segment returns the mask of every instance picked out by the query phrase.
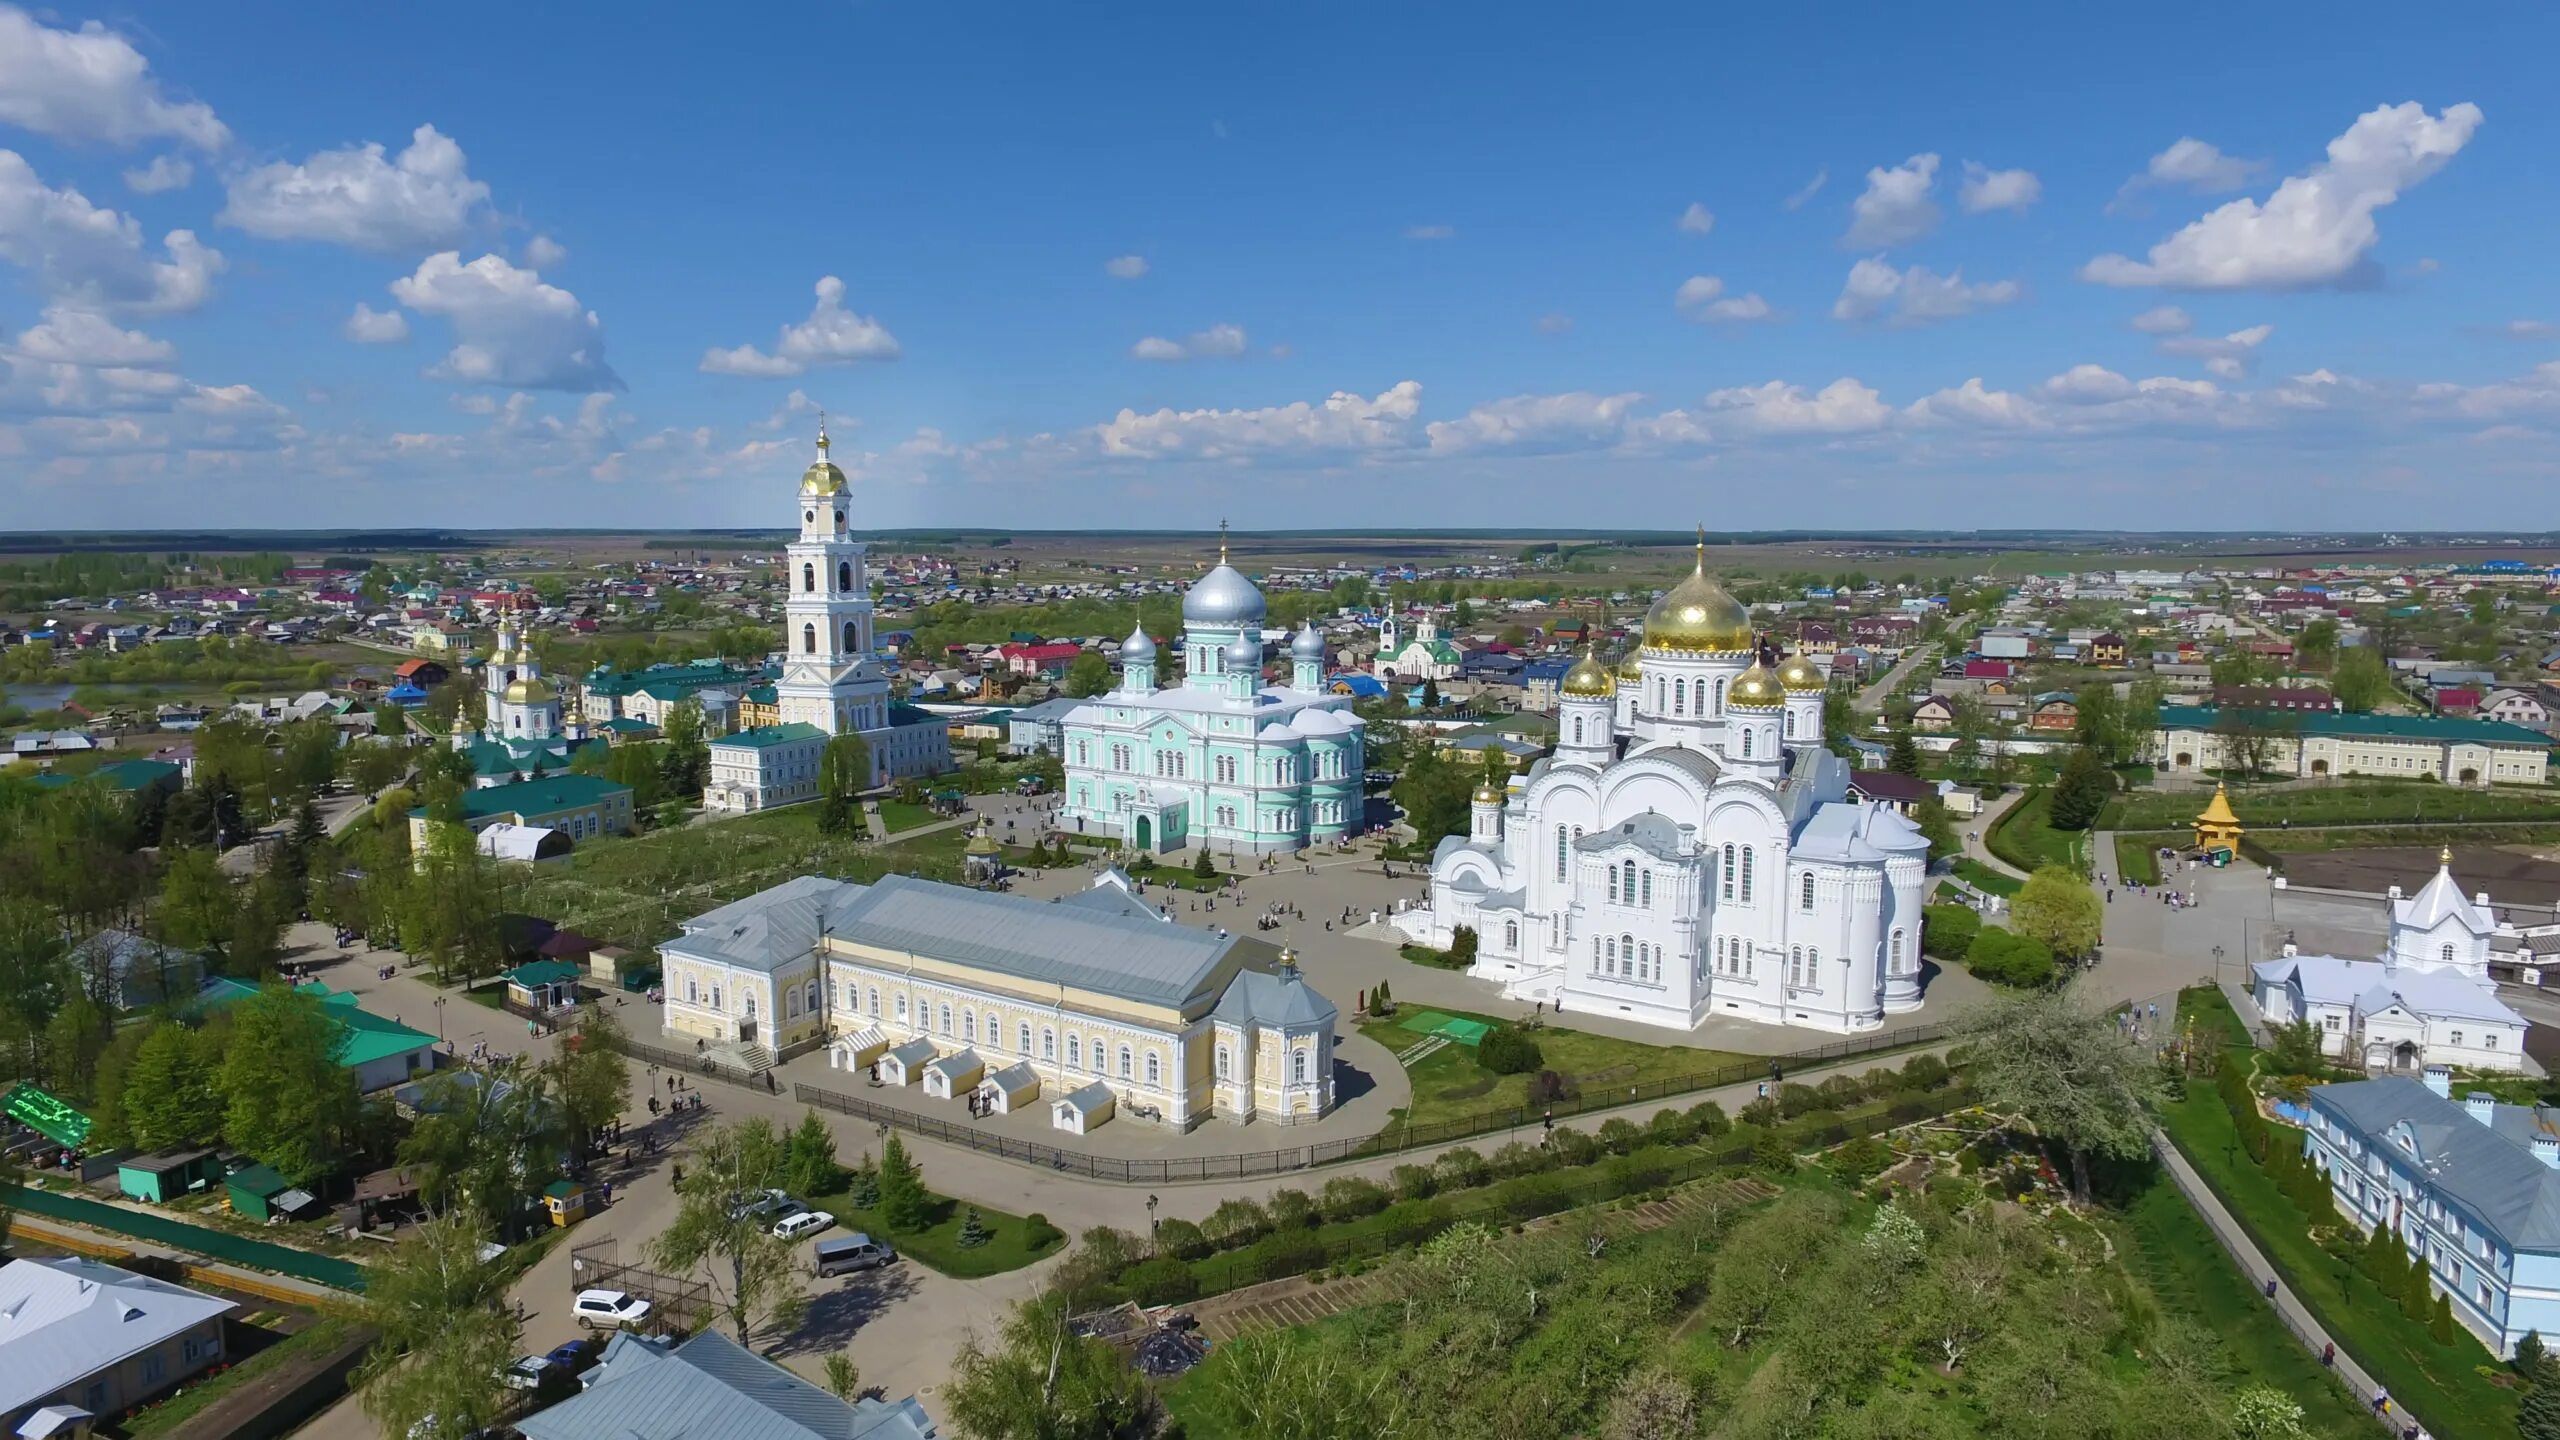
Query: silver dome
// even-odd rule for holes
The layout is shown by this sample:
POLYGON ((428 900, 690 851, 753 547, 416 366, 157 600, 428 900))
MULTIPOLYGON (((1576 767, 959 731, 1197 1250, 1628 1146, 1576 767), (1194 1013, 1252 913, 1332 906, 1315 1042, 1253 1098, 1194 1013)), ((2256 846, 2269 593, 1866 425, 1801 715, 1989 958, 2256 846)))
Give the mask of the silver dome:
POLYGON ((1308 621, 1292 640, 1291 652, 1294 659, 1305 661, 1322 661, 1325 657, 1325 646, 1323 638, 1308 621))
POLYGON ((1123 663, 1139 660, 1152 660, 1156 654, 1157 647, 1141 624, 1134 628, 1129 637, 1124 642, 1120 653, 1123 663))
POLYGON ((1218 627, 1238 627, 1261 622, 1267 611, 1264 596, 1250 580, 1226 563, 1221 563, 1201 578, 1185 594, 1181 613, 1188 624, 1218 627))

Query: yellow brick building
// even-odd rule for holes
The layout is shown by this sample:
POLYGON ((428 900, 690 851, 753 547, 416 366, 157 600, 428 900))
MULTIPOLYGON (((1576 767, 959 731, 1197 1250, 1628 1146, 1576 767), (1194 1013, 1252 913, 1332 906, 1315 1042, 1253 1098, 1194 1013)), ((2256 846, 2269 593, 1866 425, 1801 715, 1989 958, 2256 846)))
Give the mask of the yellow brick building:
POLYGON ((1084 894, 1053 903, 894 875, 868 887, 813 876, 793 881, 689 921, 681 935, 660 945, 668 1034, 785 1057, 826 1045, 833 1066, 859 1070, 900 1049, 899 1075, 922 1071, 913 1042, 930 1044, 935 1058, 974 1056, 989 1074, 1029 1067, 1047 1101, 1099 1084, 1110 1089, 1116 1113, 1186 1129, 1209 1118, 1298 1124, 1331 1109, 1334 1006, 1312 988, 1284 954, 1261 942, 1170 923, 1109 874, 1084 894))

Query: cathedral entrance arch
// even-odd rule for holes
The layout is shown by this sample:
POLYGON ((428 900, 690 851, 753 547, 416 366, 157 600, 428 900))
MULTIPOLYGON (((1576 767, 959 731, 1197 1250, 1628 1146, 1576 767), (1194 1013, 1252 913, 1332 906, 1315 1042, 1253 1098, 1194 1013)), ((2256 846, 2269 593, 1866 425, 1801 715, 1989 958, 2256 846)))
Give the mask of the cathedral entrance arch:
POLYGON ((1154 840, 1153 822, 1150 816, 1140 815, 1135 818, 1133 828, 1133 843, 1135 848, 1142 852, 1152 852, 1154 840))
POLYGON ((2390 1053, 2391 1070, 2405 1072, 2418 1070, 2421 1058, 2418 1046, 2413 1042, 2404 1040, 2393 1047, 2390 1053))

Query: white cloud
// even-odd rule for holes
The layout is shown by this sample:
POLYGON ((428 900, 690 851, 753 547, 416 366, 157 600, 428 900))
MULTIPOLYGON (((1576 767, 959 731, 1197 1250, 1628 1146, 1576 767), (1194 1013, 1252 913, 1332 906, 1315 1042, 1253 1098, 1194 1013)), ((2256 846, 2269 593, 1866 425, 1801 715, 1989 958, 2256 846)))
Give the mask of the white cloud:
POLYGON ((124 330, 93 311, 57 308, 47 308, 38 324, 20 333, 9 347, 15 354, 47 363, 90 367, 157 368, 174 362, 176 352, 173 344, 136 331, 124 330))
POLYGON ((1980 377, 1972 377, 1956 388, 1941 390, 1912 403, 1902 414, 1909 420, 1923 425, 1937 422, 1960 423, 2000 429, 2044 429, 2051 423, 2042 407, 2030 398, 2016 393, 1988 389, 1980 377))
POLYGON ((1644 397, 1635 393, 1601 395, 1591 392, 1516 396, 1475 406, 1458 420, 1434 422, 1424 428, 1428 451, 1443 455, 1495 449, 1513 453, 1553 453, 1599 449, 1651 451, 1706 443, 1710 436, 1706 426, 1685 411, 1672 410, 1650 415, 1637 414, 1634 408, 1644 397))
POLYGON ((360 301, 341 331, 348 340, 364 344, 389 344, 407 340, 410 334, 406 315, 396 308, 379 312, 360 301))
POLYGON ((1871 168, 1867 173, 1867 187, 1852 204, 1853 222, 1842 243, 1852 248, 1884 248, 1922 238, 1936 228, 1942 213, 1931 195, 1941 158, 1932 152, 1914 155, 1901 166, 1871 168))
POLYGON ((539 270, 553 268, 565 262, 569 254, 567 247, 545 234, 537 234, 526 243, 523 250, 524 265, 528 268, 539 270))
POLYGON ((2127 180, 2107 208, 2111 212, 2121 209, 2143 188, 2182 188, 2198 194, 2225 193, 2242 188, 2263 167, 2263 163, 2229 156, 2210 143, 2190 137, 2183 137, 2151 158, 2144 173, 2127 180))
POLYGON ((394 281, 389 289, 396 300, 421 314, 441 316, 451 324, 457 344, 430 375, 464 383, 584 392, 622 389, 624 384, 605 361, 600 320, 567 291, 543 282, 535 272, 518 268, 493 253, 464 265, 455 251, 443 251, 423 259, 414 274, 394 281))
POLYGON ((396 159, 386 157, 385 147, 378 142, 319 152, 300 164, 273 162, 235 175, 227 182, 227 204, 216 221, 265 238, 317 240, 380 253, 414 252, 455 245, 469 234, 488 206, 490 187, 469 177, 467 159, 460 146, 430 125, 420 125, 396 159))
POLYGON ((2192 328, 2192 319, 2186 311, 2176 305, 2164 305, 2146 311, 2134 317, 2129 323, 2131 328, 2141 333, 2159 335, 2184 334, 2192 328))
POLYGON ((1181 341, 1152 336, 1143 338, 1131 347, 1130 355, 1137 359, 1167 362, 1201 358, 1230 358, 1242 356, 1250 345, 1243 327, 1228 323, 1221 323, 1191 334, 1181 341))
POLYGON ((1438 241, 1454 238, 1454 227, 1443 224, 1426 224, 1407 227, 1402 233, 1405 239, 1419 241, 1438 241))
POLYGON ((1423 386, 1407 379, 1372 398, 1338 391, 1319 404, 1304 402, 1254 409, 1159 410, 1145 415, 1126 409, 1091 433, 1105 455, 1147 459, 1229 459, 1260 455, 1319 457, 1389 450, 1410 444, 1423 386))
POLYGON ((814 286, 816 301, 808 320, 783 327, 770 355, 751 345, 706 350, 698 366, 701 371, 766 378, 798 375, 812 367, 898 359, 902 353, 897 339, 874 319, 843 308, 845 286, 839 277, 824 276, 814 286))
POLYGON ((1799 210, 1824 188, 1828 179, 1827 166, 1818 170, 1805 185, 1793 192, 1782 201, 1782 207, 1789 212, 1799 210))
POLYGON ((76 31, 52 29, 14 5, 0 5, 0 120, 62 140, 125 146, 165 136, 210 153, 228 144, 229 134, 208 105, 168 100, 143 57, 125 37, 92 20, 76 31))
POLYGON ((1701 324, 1749 322, 1771 319, 1775 312, 1757 292, 1728 296, 1720 276, 1698 275, 1685 280, 1674 294, 1675 311, 1701 324))
POLYGON ((2022 292, 2016 280, 1968 284, 1959 270, 1942 276, 1921 265, 1898 271, 1880 256, 1861 259, 1852 268, 1832 311, 1833 318, 1845 321, 1868 321, 1890 312, 1889 323, 1899 326, 1919 325, 1963 315, 1980 308, 2011 303, 2022 292))
POLYGON ((194 172, 192 164, 183 158, 164 154, 156 157, 147 166, 125 169, 121 174, 128 189, 140 194, 155 194, 182 188, 191 184, 194 172))
POLYGON ((2158 346, 2161 352, 2168 355, 2204 359, 2208 372, 2225 379, 2239 379, 2246 375, 2254 361, 2254 353, 2273 332, 2273 325, 2260 324, 2217 339, 2209 336, 2181 335, 2163 339, 2158 346))
POLYGON ((2435 117, 2414 102, 2370 110, 2329 144, 2324 163, 2284 181, 2264 204, 2246 197, 2229 202, 2152 247, 2145 262, 2110 253, 2091 260, 2081 270, 2082 279, 2114 286, 2156 285, 2180 289, 2286 289, 2348 282, 2369 272, 2369 254, 2380 238, 2373 213, 2434 174, 2465 146, 2483 119, 2477 105, 2457 103, 2435 117))
POLYGON ((2556 327, 2550 322, 2531 319, 2518 319, 2507 322, 2500 330, 2507 337, 2521 339, 2544 339, 2560 332, 2560 327, 2556 327))
POLYGON ((1890 423, 1892 412, 1875 390, 1844 376, 1815 393, 1800 386, 1772 380, 1760 386, 1719 389, 1705 397, 1703 407, 1709 416, 1738 431, 1761 434, 1844 434, 1878 430, 1890 423))
POLYGON ((1716 216, 1700 203, 1692 202, 1677 219, 1676 228, 1682 233, 1701 236, 1711 233, 1715 223, 1716 216))
POLYGON ((1535 329, 1541 334, 1553 335, 1566 333, 1572 329, 1574 322, 1570 316, 1559 312, 1552 312, 1540 317, 1535 323, 1535 329))
POLYGON ((193 310, 210 297, 212 277, 226 267, 223 256, 199 243, 192 230, 173 230, 164 237, 165 260, 150 256, 138 223, 129 216, 93 205, 77 189, 49 189, 19 153, 0 149, 0 257, 37 273, 41 285, 52 298, 78 306, 159 313, 193 310))
POLYGON ((1106 262, 1103 268, 1106 274, 1112 278, 1124 280, 1134 280, 1144 277, 1150 270, 1149 262, 1141 255, 1130 254, 1116 257, 1106 262))
POLYGON ((1978 214, 2001 210, 2024 210, 2040 199, 2041 185, 2037 176, 2025 169, 1993 171, 1978 162, 1966 161, 1965 176, 1959 188, 1960 204, 1967 214, 1978 214))

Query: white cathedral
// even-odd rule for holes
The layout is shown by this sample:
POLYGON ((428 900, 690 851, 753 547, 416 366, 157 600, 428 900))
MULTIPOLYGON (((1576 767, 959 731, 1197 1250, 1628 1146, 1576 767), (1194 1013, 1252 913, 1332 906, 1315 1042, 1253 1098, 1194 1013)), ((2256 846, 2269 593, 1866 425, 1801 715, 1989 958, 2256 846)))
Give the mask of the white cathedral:
POLYGON ((1920 935, 1929 846, 1915 824, 1889 808, 1849 797, 1847 766, 1821 743, 1825 673, 1800 655, 1778 666, 1760 652, 1745 609, 1705 573, 1702 536, 1695 570, 1650 607, 1639 645, 1615 673, 1588 652, 1561 682, 1558 747, 1504 793, 1485 787, 1474 792, 1469 836, 1445 838, 1434 857, 1427 903, 1392 917, 1411 940, 1444 947, 1461 925, 1479 937, 1471 976, 1499 983, 1506 998, 1549 1001, 1567 1013, 1605 1014, 1685 1030, 1715 1016, 1838 1032, 1863 1031, 1922 1005, 1920 935))
POLYGON ((864 544, 850 535, 848 478, 828 457, 829 442, 822 425, 816 438, 817 456, 803 474, 798 499, 801 521, 784 554, 785 609, 782 672, 773 689, 778 722, 722 735, 710 743, 710 774, 703 799, 707 811, 754 811, 818 798, 822 754, 831 737, 859 733, 869 746, 874 783, 950 769, 947 725, 941 718, 892 703, 888 679, 874 651, 873 614, 864 544))
POLYGON ((494 651, 482 672, 483 710, 480 730, 473 732, 466 717, 457 715, 450 744, 471 758, 475 788, 488 788, 566 771, 576 750, 590 742, 581 723, 565 721, 559 690, 541 674, 541 666, 511 616, 500 617, 494 651))

